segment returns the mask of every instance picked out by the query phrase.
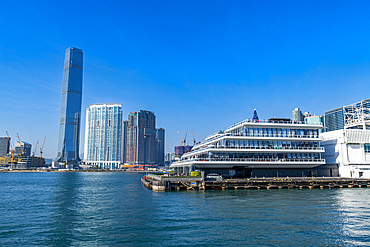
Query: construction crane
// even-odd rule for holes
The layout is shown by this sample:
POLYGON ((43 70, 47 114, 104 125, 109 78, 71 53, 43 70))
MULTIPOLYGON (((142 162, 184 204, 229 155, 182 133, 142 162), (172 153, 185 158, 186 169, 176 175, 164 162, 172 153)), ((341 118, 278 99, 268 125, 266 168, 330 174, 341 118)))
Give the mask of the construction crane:
POLYGON ((186 133, 184 137, 184 145, 187 145, 187 134, 188 130, 186 130, 186 133))
POLYGON ((35 156, 37 148, 37 146, 39 141, 38 139, 33 153, 33 156, 35 156))
POLYGON ((40 149, 40 158, 42 158, 43 150, 46 137, 45 135, 43 143, 40 149))
POLYGON ((183 146, 184 142, 179 132, 180 131, 177 131, 180 138, 181 143, 180 146, 183 146))
POLYGON ((193 140, 193 144, 195 147, 196 141, 197 140, 195 140, 193 132, 192 133, 193 140))
POLYGON ((8 135, 8 139, 10 146, 11 150, 10 150, 12 155, 11 158, 11 171, 13 167, 14 157, 14 150, 12 146, 10 137, 7 131, 6 130, 7 137, 8 135))
POLYGON ((21 147, 21 155, 25 154, 24 153, 23 147, 21 141, 21 140, 18 133, 17 134, 17 138, 18 136, 19 143, 21 147))
POLYGON ((186 144, 187 138, 187 134, 188 130, 186 130, 186 134, 185 134, 184 138, 182 138, 179 132, 180 131, 177 131, 179 135, 181 141, 181 145, 179 146, 185 146, 186 144))

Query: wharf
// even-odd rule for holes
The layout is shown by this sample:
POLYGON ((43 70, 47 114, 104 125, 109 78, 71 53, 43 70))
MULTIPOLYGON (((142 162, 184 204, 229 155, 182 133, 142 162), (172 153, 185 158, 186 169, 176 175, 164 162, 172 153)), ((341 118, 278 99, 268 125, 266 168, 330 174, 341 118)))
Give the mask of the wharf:
POLYGON ((269 178, 222 179, 206 179, 205 181, 198 177, 165 177, 149 174, 141 179, 142 184, 148 189, 155 191, 203 190, 212 189, 235 189, 233 190, 242 189, 291 189, 295 188, 300 189, 309 188, 307 189, 341 188, 370 188, 370 179, 362 178, 325 177, 303 177, 269 178))

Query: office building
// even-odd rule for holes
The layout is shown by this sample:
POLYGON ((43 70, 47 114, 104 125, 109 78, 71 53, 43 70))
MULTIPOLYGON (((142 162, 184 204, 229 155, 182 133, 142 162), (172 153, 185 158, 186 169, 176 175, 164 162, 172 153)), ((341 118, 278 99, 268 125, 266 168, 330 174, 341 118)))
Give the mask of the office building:
POLYGON ((327 127, 326 131, 332 131, 342 129, 344 129, 346 124, 347 125, 351 122, 355 122, 358 120, 358 116, 362 117, 369 118, 370 110, 370 99, 366 99, 368 100, 363 100, 353 104, 341 107, 325 112, 325 126, 327 127))
POLYGON ((137 112, 131 112, 128 116, 127 133, 126 146, 127 144, 126 155, 126 163, 128 164, 155 165, 155 141, 156 135, 155 120, 155 116, 153 112, 141 110, 137 112))
POLYGON ((304 119, 308 117, 311 117, 311 114, 309 112, 305 112, 303 115, 304 119))
POLYGON ((80 161, 79 152, 80 126, 81 107, 82 95, 82 86, 83 64, 83 51, 76 48, 68 48, 65 54, 65 58, 62 89, 61 102, 60 117, 59 128, 58 149, 56 161, 62 163, 74 165, 80 161))
POLYGON ((15 143, 14 151, 14 155, 22 155, 27 157, 31 155, 32 144, 22 141, 21 142, 17 141, 15 143))
POLYGON ((123 125, 122 142, 122 160, 123 164, 126 163, 127 147, 127 131, 128 121, 126 120, 123 121, 123 125))
POLYGON ((171 153, 166 153, 165 158, 165 162, 164 162, 166 167, 170 166, 174 161, 175 163, 175 153, 173 152, 171 153))
MULTIPOLYGON (((312 124, 310 125, 316 124, 324 126, 325 124, 325 116, 309 116, 305 117, 305 123, 308 124, 312 124)), ((320 133, 324 132, 326 130, 324 129, 320 129, 319 132, 320 133)))
POLYGON ((303 122, 304 120, 304 116, 299 108, 294 108, 296 109, 292 111, 293 121, 294 122, 303 122))
POLYGON ((0 137, 0 157, 2 157, 6 156, 9 152, 9 146, 10 146, 8 137, 0 137))
POLYGON ((93 165, 101 169, 117 169, 121 168, 122 160, 122 104, 113 104, 92 104, 86 111, 85 143, 84 152, 85 157, 84 160, 85 164, 93 165))
POLYGON ((156 147, 155 156, 155 161, 156 165, 160 166, 164 166, 165 155, 164 151, 165 147, 165 131, 163 128, 159 128, 157 129, 156 130, 156 136, 155 143, 156 147))

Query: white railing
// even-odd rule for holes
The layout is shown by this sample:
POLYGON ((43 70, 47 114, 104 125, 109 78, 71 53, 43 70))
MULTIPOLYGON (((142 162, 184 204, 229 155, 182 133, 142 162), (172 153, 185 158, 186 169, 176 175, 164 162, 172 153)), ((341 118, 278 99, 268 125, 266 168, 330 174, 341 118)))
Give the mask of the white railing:
POLYGON ((320 123, 307 123, 303 121, 299 122, 293 121, 286 121, 264 120, 256 120, 252 121, 251 119, 247 119, 240 122, 234 124, 228 127, 226 130, 228 130, 235 127, 245 123, 271 123, 288 124, 299 124, 316 125, 323 125, 320 123))
POLYGON ((264 149, 281 150, 324 150, 324 148, 322 147, 289 147, 291 146, 283 147, 260 147, 248 146, 250 147, 244 146, 235 147, 229 146, 220 146, 217 148, 232 149, 264 149))
POLYGON ((193 159, 181 160, 177 163, 193 161, 204 162, 224 161, 231 162, 237 162, 235 161, 244 162, 325 162, 325 160, 323 159, 301 159, 285 158, 281 159, 271 158, 195 158, 193 159))
POLYGON ((227 133, 227 136, 238 136, 255 137, 275 137, 292 138, 319 138, 319 136, 317 135, 293 135, 273 134, 251 134, 247 133, 241 134, 240 133, 238 134, 227 133))

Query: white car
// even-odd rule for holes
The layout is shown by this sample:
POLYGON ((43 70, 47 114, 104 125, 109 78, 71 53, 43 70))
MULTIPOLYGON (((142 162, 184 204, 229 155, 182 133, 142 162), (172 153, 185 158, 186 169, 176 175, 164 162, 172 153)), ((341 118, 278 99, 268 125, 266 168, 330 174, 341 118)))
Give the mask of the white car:
POLYGON ((215 173, 211 173, 207 175, 206 178, 221 178, 222 180, 222 175, 220 175, 215 173))

